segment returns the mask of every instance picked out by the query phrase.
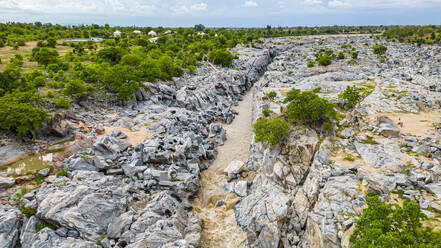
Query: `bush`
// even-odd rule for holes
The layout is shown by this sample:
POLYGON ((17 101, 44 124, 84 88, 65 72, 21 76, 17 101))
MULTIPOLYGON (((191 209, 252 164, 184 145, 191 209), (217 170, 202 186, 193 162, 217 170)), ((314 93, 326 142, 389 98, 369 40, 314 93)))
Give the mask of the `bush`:
POLYGON ((380 201, 378 196, 371 196, 366 198, 368 207, 363 210, 363 216, 357 222, 356 227, 349 240, 353 243, 352 247, 404 247, 438 247, 441 242, 441 232, 435 232, 429 227, 423 227, 421 221, 428 218, 421 212, 419 205, 415 202, 405 201, 402 207, 396 204, 393 206, 380 201))
POLYGON ((386 53, 387 49, 387 47, 383 45, 376 45, 372 47, 373 51, 374 54, 377 55, 384 55, 386 53))
POLYGON ((20 209, 23 214, 27 217, 29 218, 34 215, 36 214, 36 209, 31 207, 25 207, 24 203, 23 205, 21 205, 20 209))
POLYGON ((69 101, 63 97, 58 97, 60 98, 55 99, 54 104, 55 102, 56 107, 60 108, 64 108, 66 109, 70 108, 71 104, 70 101, 69 101))
POLYGON ((309 68, 314 67, 314 61, 310 60, 307 62, 307 67, 309 68))
POLYGON ((297 89, 293 89, 288 92, 284 102, 289 104, 287 105, 287 109, 284 114, 291 120, 316 126, 327 125, 323 127, 332 127, 331 122, 337 119, 337 113, 334 109, 335 105, 325 99, 321 98, 312 91, 306 91, 302 92, 297 89))
POLYGON ((210 53, 209 57, 211 58, 214 64, 221 65, 224 67, 230 67, 232 63, 235 58, 235 56, 228 51, 224 49, 219 49, 210 53))
POLYGON ((362 101, 362 96, 360 93, 359 89, 354 86, 347 86, 347 87, 343 93, 339 94, 339 98, 346 99, 351 106, 354 107, 362 101))
POLYGON ((331 64, 331 57, 327 55, 322 55, 324 56, 320 56, 318 60, 318 64, 322 66, 327 66, 331 64))
POLYGON ((262 110, 262 114, 266 117, 267 117, 271 114, 270 113, 274 112, 271 110, 266 108, 262 110))
POLYGON ((354 59, 357 59, 359 54, 358 52, 353 52, 351 56, 353 60, 354 59))
POLYGON ((277 95, 278 94, 274 91, 272 91, 267 94, 267 95, 269 99, 273 100, 277 95))
POLYGON ((32 49, 32 58, 40 64, 46 66, 49 64, 59 64, 59 55, 57 51, 56 50, 52 50, 45 47, 36 47, 32 49))
POLYGON ((78 99, 89 96, 92 89, 91 86, 88 85, 84 83, 80 80, 73 80, 66 84, 64 92, 67 95, 71 96, 76 99, 78 99))
POLYGON ((339 52, 337 56, 337 60, 338 58, 340 60, 345 58, 344 53, 343 52, 339 52))
POLYGON ((16 130, 18 137, 23 137, 29 133, 37 130, 43 127, 48 120, 48 112, 38 107, 43 104, 43 97, 39 94, 33 91, 21 92, 15 91, 17 92, 9 93, 0 98, 0 128, 7 130, 16 130))
POLYGON ((272 146, 279 144, 280 140, 284 137, 289 136, 289 123, 282 119, 277 117, 272 119, 263 118, 259 120, 254 124, 255 138, 255 142, 268 142, 272 146))
POLYGON ((68 173, 68 171, 66 169, 62 168, 56 172, 56 177, 63 177, 61 176, 67 177, 68 173))

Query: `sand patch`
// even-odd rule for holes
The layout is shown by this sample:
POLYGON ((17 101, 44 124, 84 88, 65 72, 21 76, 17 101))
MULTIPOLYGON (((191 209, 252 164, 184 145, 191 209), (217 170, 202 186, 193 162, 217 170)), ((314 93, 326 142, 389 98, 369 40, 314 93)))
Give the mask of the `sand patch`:
POLYGON ((104 128, 105 130, 104 134, 98 136, 100 136, 107 135, 112 133, 114 130, 118 130, 122 132, 127 135, 127 136, 126 140, 134 146, 135 146, 141 143, 146 139, 149 137, 148 130, 144 127, 140 127, 137 131, 126 129, 128 128, 116 127, 109 127, 105 126, 104 128))
POLYGON ((426 135, 426 131, 435 131, 435 124, 440 120, 441 114, 436 111, 430 112, 422 112, 417 114, 413 113, 389 113, 381 114, 388 117, 393 120, 397 125, 401 122, 403 126, 399 125, 400 131, 403 133, 409 133, 416 136, 428 137, 432 137, 435 135, 427 134, 426 135))

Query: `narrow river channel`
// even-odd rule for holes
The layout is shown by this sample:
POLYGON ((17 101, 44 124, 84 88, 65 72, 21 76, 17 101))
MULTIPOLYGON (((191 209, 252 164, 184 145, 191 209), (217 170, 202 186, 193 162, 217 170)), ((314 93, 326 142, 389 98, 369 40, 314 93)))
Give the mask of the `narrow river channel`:
POLYGON ((246 235, 236 223, 234 211, 234 206, 240 199, 236 194, 226 192, 222 189, 222 185, 227 182, 227 177, 222 171, 234 160, 238 160, 245 161, 249 154, 249 149, 252 136, 252 93, 250 89, 243 99, 235 109, 239 113, 231 125, 224 125, 227 135, 227 139, 224 145, 218 147, 219 153, 215 161, 207 170, 202 173, 201 178, 202 185, 198 197, 193 201, 194 212, 200 216, 204 222, 204 228, 202 232, 202 239, 203 247, 245 247, 246 235))

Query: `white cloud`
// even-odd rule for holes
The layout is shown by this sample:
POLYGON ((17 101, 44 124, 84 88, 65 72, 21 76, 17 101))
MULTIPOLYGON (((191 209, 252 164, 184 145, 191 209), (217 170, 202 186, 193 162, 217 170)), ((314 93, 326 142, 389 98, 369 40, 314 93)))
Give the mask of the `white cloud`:
POLYGON ((245 3, 241 6, 246 7, 256 7, 258 6, 257 2, 251 1, 245 1, 245 3))
POLYGON ((309 5, 318 5, 324 3, 320 0, 304 0, 304 4, 309 5))
POLYGON ((346 5, 347 4, 343 2, 338 0, 334 0, 328 3, 329 8, 330 7, 341 7, 346 5))
POLYGON ((207 10, 208 5, 205 3, 198 3, 191 6, 192 11, 193 10, 198 11, 202 11, 207 10))

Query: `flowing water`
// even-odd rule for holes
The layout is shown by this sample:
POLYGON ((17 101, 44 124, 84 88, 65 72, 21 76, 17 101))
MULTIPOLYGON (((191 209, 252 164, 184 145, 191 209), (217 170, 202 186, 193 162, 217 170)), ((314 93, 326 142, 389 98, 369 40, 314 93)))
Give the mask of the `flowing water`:
POLYGON ((231 161, 236 160, 244 161, 249 155, 249 151, 252 135, 252 94, 250 90, 239 104, 240 105, 234 109, 239 112, 231 125, 224 125, 227 135, 227 139, 224 145, 218 147, 218 155, 214 163, 205 171, 201 175, 201 182, 202 186, 197 197, 193 202, 194 212, 202 218, 204 223, 204 228, 202 232, 202 241, 203 247, 222 247, 226 248, 233 247, 245 247, 246 235, 236 223, 234 211, 234 206, 241 199, 234 194, 226 192, 222 189, 222 185, 227 182, 227 178, 222 171, 227 167, 231 161), (220 201, 224 201, 224 205, 217 207, 220 201))

